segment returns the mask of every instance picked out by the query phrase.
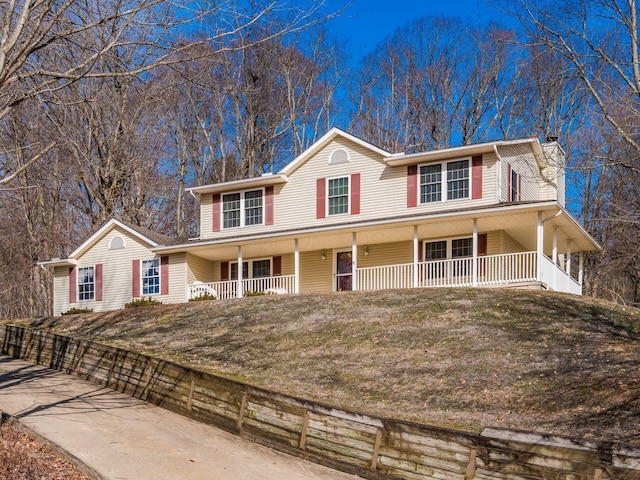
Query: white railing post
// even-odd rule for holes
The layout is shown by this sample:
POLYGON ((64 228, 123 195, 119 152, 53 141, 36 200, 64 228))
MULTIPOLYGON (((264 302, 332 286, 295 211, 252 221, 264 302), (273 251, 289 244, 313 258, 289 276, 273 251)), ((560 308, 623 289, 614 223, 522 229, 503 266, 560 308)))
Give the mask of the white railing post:
POLYGON ((581 287, 583 286, 584 270, 584 256, 582 251, 580 251, 579 254, 579 267, 578 282, 581 287))
POLYGON ((566 257, 567 255, 566 262, 566 268, 565 270, 568 275, 571 276, 571 257, 572 253, 571 248, 571 241, 569 238, 567 241, 567 250, 566 257))
POLYGON ((544 229, 542 217, 542 212, 538 212, 537 231, 537 249, 536 270, 537 268, 536 277, 536 281, 542 281, 542 261, 543 249, 544 233, 544 229))
POLYGON ((413 231, 413 287, 416 288, 419 286, 419 273, 418 269, 419 251, 418 230, 418 226, 414 224, 413 231))

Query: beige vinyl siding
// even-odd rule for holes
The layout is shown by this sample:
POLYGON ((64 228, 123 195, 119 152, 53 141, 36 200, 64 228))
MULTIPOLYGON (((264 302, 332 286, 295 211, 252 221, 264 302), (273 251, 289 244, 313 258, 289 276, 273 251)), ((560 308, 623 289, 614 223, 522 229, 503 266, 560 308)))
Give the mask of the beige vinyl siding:
POLYGON ((281 265, 282 269, 281 273, 283 276, 288 275, 294 275, 295 271, 295 261, 294 254, 293 253, 289 254, 281 255, 282 261, 281 265))
MULTIPOLYGON (((190 253, 188 253, 186 258, 187 264, 187 285, 192 285, 194 281, 198 281, 206 283, 214 281, 214 270, 215 262, 206 259, 190 253)), ((218 264, 218 272, 219 270, 219 262, 218 264)))
POLYGON ((498 147, 502 160, 502 199, 507 202, 509 198, 509 193, 508 189, 510 184, 508 165, 521 176, 521 201, 534 201, 541 200, 540 183, 540 172, 535 157, 528 144, 520 144, 518 145, 509 145, 498 147))
POLYGON ((504 253, 502 250, 502 232, 496 231, 491 232, 487 232, 487 255, 498 255, 504 253))
POLYGON ((327 293, 333 291, 333 284, 334 280, 333 273, 333 266, 332 251, 326 251, 326 260, 322 261, 322 250, 316 251, 300 252, 300 289, 301 293, 327 293))
MULTIPOLYGON (((58 315, 72 308, 91 309, 96 312, 116 310, 123 308, 125 304, 132 300, 132 261, 136 259, 144 260, 156 258, 155 254, 150 251, 151 246, 119 227, 114 227, 87 250, 84 254, 77 258, 77 267, 87 267, 102 264, 102 301, 92 300, 85 300, 69 303, 69 267, 55 267, 54 272, 54 315, 58 315), (118 235, 124 239, 124 248, 113 249, 109 248, 112 239, 118 235)), ((169 293, 165 295, 151 295, 156 299, 165 303, 184 302, 186 297, 186 275, 185 254, 177 254, 169 256, 169 293)))
POLYGON ((403 242, 398 242, 368 245, 369 256, 365 256, 363 245, 358 248, 358 267, 362 268, 400 264, 413 263, 413 241, 405 241, 403 242))
POLYGON ((523 252, 527 250, 518 242, 505 232, 502 232, 502 253, 508 254, 509 253, 514 253, 523 252))
POLYGON ((56 316, 68 311, 71 307, 69 300, 69 273, 70 267, 55 267, 53 272, 54 276, 54 285, 53 314, 56 316))
MULTIPOLYGON (((407 208, 407 166, 392 167, 387 165, 381 156, 358 144, 343 138, 337 137, 308 160, 289 176, 289 180, 286 184, 276 185, 274 189, 274 224, 231 229, 213 232, 211 227, 212 207, 212 195, 203 195, 201 199, 201 235, 203 239, 228 237, 264 233, 297 228, 324 226, 345 222, 381 219, 414 213, 419 214, 491 204, 496 202, 496 191, 497 159, 494 153, 483 155, 483 199, 464 199, 426 204, 411 208, 407 208), (355 215, 348 214, 327 216, 321 219, 316 218, 317 179, 322 178, 326 179, 353 175, 360 174, 360 213, 355 215), (329 164, 329 158, 338 147, 348 151, 349 161, 345 163, 329 164)), ((450 158, 448 161, 468 159, 471 165, 471 157, 450 158)), ((470 184, 470 196, 472 188, 470 184)))
POLYGON ((187 292, 187 272, 186 253, 178 253, 169 256, 169 285, 168 294, 164 295, 153 295, 153 297, 165 303, 180 303, 185 301, 188 299, 187 292))

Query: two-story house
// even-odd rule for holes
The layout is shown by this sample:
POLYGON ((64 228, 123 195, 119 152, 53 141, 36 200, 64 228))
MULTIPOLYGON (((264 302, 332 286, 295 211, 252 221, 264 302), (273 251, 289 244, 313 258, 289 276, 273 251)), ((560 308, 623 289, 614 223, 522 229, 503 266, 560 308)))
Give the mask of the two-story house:
POLYGON ((557 142, 542 143, 536 138, 492 142, 412 154, 391 154, 335 127, 279 172, 254 178, 189 188, 200 203, 200 234, 197 239, 176 244, 113 219, 68 257, 41 263, 54 269, 54 311, 57 315, 75 306, 99 311, 119 308, 133 298, 149 296, 164 302, 182 302, 206 293, 219 299, 240 297, 250 292, 289 293, 457 286, 498 286, 541 288, 580 294, 583 272, 582 252, 597 250, 599 246, 565 209, 564 153, 557 142))

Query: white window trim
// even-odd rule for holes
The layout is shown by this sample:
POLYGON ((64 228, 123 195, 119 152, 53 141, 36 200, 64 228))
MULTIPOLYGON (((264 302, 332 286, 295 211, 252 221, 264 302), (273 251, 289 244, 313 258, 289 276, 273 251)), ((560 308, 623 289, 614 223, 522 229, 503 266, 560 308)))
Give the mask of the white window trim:
MULTIPOLYGON (((452 244, 454 240, 469 239, 471 240, 471 247, 473 252, 473 236, 465 235, 460 236, 429 239, 423 239, 422 251, 422 255, 423 261, 436 261, 451 260, 453 259, 452 254, 452 244), (446 241, 446 258, 437 260, 426 260, 426 243, 442 242, 440 241, 446 241)), ((473 253, 467 257, 454 257, 457 258, 473 258, 473 253)))
POLYGON ((432 162, 419 164, 417 174, 418 178, 417 193, 417 205, 430 205, 468 200, 472 198, 473 181, 472 174, 472 161, 471 157, 462 157, 464 158, 451 159, 438 162, 432 162), (448 199, 448 183, 447 176, 449 163, 459 162, 462 161, 468 161, 468 193, 466 197, 464 197, 453 199, 448 199), (441 165, 441 178, 440 182, 441 186, 441 197, 440 201, 426 202, 421 202, 421 190, 422 184, 420 180, 421 174, 421 167, 426 166, 433 166, 436 165, 441 165))
POLYGON ((96 264, 88 265, 78 266, 76 272, 76 302, 90 302, 95 301, 96 293, 96 264), (93 269, 93 298, 89 299, 80 299, 80 269, 91 268, 93 269))
POLYGON ((265 187, 254 188, 237 191, 233 191, 221 193, 220 202, 220 230, 228 230, 251 227, 260 226, 265 225, 265 187), (262 191, 262 222, 250 225, 246 225, 246 210, 245 196, 247 192, 252 192, 255 191, 262 191), (240 226, 225 227, 224 222, 224 197, 227 195, 232 195, 235 194, 240 194, 240 226))
POLYGON ((351 180, 351 175, 343 175, 328 177, 326 179, 326 184, 325 188, 326 190, 325 194, 326 200, 325 209, 327 217, 336 217, 350 215, 351 213, 351 187, 352 189, 351 180), (329 185, 331 180, 341 179, 346 178, 348 183, 347 200, 347 211, 343 213, 333 214, 330 213, 329 200, 329 185))
POLYGON ((340 147, 333 150, 329 156, 329 159, 328 164, 331 165, 336 165, 348 163, 350 162, 350 155, 348 150, 344 148, 340 147), (345 153, 346 155, 346 160, 335 160, 334 157, 334 153, 341 151, 345 153))
MULTIPOLYGON (((249 279, 253 279, 253 262, 269 260, 270 264, 270 268, 269 277, 273 277, 273 257, 263 257, 259 258, 253 258, 249 260, 243 258, 243 263, 247 262, 249 266, 248 271, 248 277, 243 276, 243 280, 249 279)), ((229 262, 229 281, 237 281, 237 277, 234 279, 232 279, 231 268, 232 265, 237 265, 239 261, 235 260, 229 262)), ((258 278, 269 278, 267 277, 255 277, 258 278)))
POLYGON ((152 258, 142 259, 140 261, 140 297, 150 297, 154 295, 161 295, 162 289, 162 263, 161 258, 157 257, 152 258), (155 261, 156 259, 158 262, 158 293, 144 293, 144 276, 143 274, 144 270, 143 265, 145 261, 155 261))

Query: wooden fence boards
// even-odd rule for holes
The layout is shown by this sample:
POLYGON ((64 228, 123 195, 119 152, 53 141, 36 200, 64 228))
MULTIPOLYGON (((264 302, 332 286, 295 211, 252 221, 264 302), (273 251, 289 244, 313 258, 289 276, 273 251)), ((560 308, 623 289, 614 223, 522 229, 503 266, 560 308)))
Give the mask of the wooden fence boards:
POLYGON ((509 480, 640 480, 640 446, 586 441, 564 437, 486 428, 481 435, 454 431, 408 422, 371 416, 273 392, 141 354, 49 333, 12 326, 0 326, 0 353, 47 366, 136 397, 237 434, 262 444, 335 468, 373 480, 422 480, 429 479, 452 480, 490 479, 509 480))

